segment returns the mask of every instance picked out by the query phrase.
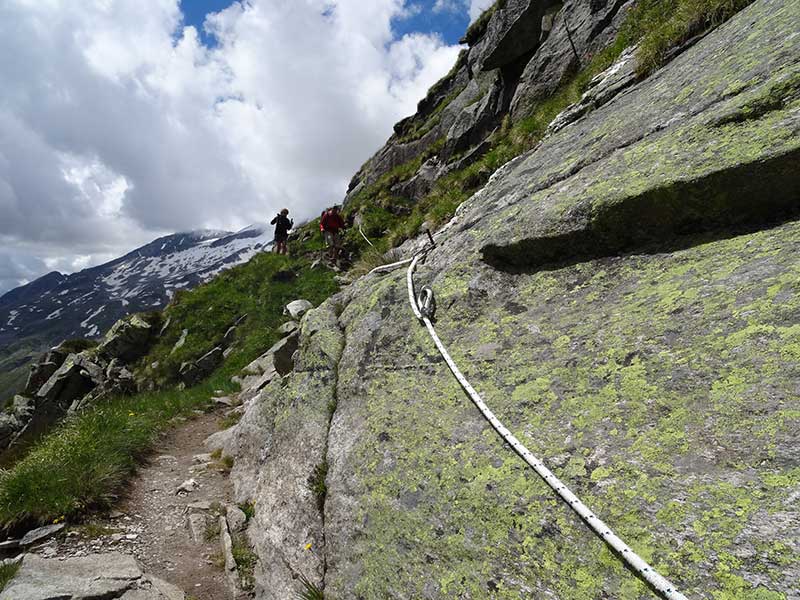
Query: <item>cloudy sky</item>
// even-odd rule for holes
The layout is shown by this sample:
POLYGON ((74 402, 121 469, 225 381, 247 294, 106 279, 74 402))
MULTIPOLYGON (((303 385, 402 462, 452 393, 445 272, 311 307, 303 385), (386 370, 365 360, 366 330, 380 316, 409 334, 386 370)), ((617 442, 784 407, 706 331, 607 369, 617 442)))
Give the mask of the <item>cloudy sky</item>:
POLYGON ((268 219, 284 205, 299 219, 315 216, 323 206, 341 200, 351 175, 389 137, 393 123, 412 113, 429 86, 450 69, 459 51, 457 41, 466 27, 492 0, 79 0, 1 0, 0 5, 0 185, 0 293, 53 270, 71 272, 109 260, 163 234, 200 228, 233 229, 268 219))

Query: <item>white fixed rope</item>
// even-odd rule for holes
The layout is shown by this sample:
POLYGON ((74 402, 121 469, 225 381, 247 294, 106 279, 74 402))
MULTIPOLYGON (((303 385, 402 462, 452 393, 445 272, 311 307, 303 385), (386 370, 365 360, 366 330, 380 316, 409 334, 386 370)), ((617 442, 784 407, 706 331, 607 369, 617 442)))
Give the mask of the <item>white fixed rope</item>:
POLYGON ((495 415, 459 369, 438 336, 430 319, 431 315, 428 308, 433 302, 433 291, 427 287, 423 288, 419 298, 415 295, 413 275, 419 261, 431 247, 427 247, 412 258, 385 266, 394 268, 402 264, 410 262, 406 276, 409 300, 414 316, 425 325, 436 346, 453 374, 478 409, 497 432, 514 450, 545 482, 612 550, 617 556, 634 570, 651 588, 654 592, 666 600, 688 600, 670 581, 661 575, 637 554, 598 517, 571 491, 534 455, 513 434, 495 415))

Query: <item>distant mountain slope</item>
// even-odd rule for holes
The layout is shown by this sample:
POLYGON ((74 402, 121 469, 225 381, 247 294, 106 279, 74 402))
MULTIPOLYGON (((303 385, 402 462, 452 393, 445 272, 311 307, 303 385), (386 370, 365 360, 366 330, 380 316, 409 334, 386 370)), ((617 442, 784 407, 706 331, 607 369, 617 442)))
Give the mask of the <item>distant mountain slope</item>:
POLYGON ((224 270, 247 261, 271 243, 272 231, 264 224, 255 224, 237 232, 203 230, 165 236, 108 263, 69 275, 52 272, 26 285, 10 291, 0 298, 0 403, 12 395, 25 375, 27 364, 42 348, 70 338, 99 336, 121 317, 129 313, 156 309, 165 306, 177 290, 191 288, 224 270))

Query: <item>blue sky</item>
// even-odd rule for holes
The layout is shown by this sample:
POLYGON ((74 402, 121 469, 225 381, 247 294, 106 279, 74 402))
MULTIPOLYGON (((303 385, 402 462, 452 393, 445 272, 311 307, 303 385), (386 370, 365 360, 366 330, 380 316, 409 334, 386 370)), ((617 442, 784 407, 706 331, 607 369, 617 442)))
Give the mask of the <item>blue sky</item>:
MULTIPOLYGON (((457 44, 459 39, 464 33, 469 22, 468 10, 468 4, 455 0, 451 6, 463 6, 463 10, 452 10, 434 11, 435 0, 417 0, 412 4, 417 7, 407 19, 396 19, 393 23, 394 30, 398 38, 406 34, 416 32, 431 34, 439 34, 447 44, 457 44)), ((207 14, 213 12, 217 12, 231 5, 233 0, 181 0, 181 9, 184 14, 184 20, 187 25, 194 25, 198 31, 202 40, 206 45, 213 46, 215 41, 203 32, 203 23, 207 14)))

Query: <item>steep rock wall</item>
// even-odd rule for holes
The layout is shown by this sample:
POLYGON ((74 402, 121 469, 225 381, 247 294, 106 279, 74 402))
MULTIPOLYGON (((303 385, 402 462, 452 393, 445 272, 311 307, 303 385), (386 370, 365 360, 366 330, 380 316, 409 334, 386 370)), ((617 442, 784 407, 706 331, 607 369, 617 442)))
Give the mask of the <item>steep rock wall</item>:
MULTIPOLYGON (((800 39, 793 27, 800 17, 798 3, 788 0, 759 0, 661 70, 545 140, 536 150, 511 162, 459 210, 416 275, 418 285, 431 284, 438 299, 437 330, 459 365, 500 418, 613 528, 691 598, 789 600, 800 577, 799 474, 800 276, 800 173, 800 39)), ((226 451, 237 456, 233 474, 240 499, 255 501, 256 517, 249 531, 261 560, 257 570, 258 598, 285 598, 305 576, 332 598, 476 598, 641 599, 653 597, 500 440, 464 395, 408 307, 404 269, 388 275, 364 277, 304 319, 295 371, 254 397, 241 424, 221 437, 226 451), (318 465, 327 469, 325 500, 311 491, 318 465)))

